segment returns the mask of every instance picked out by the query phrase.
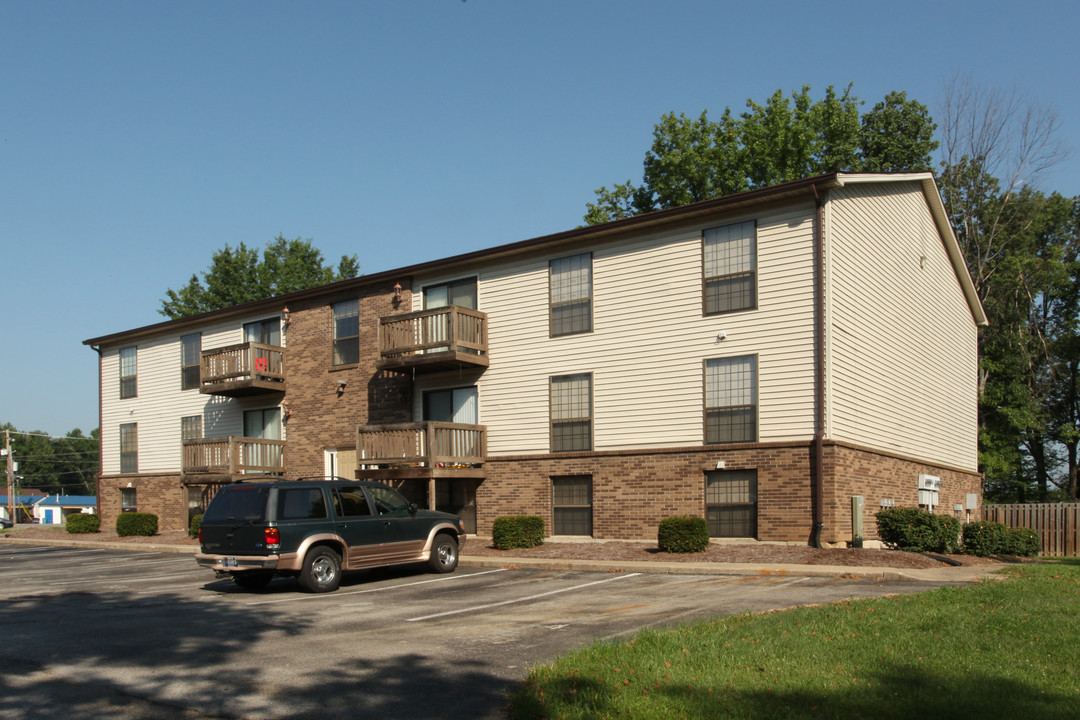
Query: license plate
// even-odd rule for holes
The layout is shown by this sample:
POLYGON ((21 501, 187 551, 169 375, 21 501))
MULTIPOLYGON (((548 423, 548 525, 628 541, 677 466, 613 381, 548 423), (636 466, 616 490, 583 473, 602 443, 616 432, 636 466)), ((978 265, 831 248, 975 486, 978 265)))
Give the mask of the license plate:
POLYGON ((223 563, 224 567, 238 567, 238 560, 234 557, 225 557, 223 563))

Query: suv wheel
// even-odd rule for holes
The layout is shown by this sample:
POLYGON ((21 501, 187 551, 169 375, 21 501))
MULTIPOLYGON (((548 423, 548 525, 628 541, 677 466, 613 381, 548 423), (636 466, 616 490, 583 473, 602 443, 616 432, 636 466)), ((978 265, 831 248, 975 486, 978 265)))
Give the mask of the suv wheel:
POLYGON ((434 572, 443 573, 453 572, 458 563, 458 545, 457 540, 443 532, 435 537, 429 561, 429 566, 434 572))
POLYGON ((311 550, 306 556, 299 578, 299 583, 304 590, 315 593, 335 591, 339 586, 341 578, 341 559, 339 554, 327 546, 319 546, 311 550))

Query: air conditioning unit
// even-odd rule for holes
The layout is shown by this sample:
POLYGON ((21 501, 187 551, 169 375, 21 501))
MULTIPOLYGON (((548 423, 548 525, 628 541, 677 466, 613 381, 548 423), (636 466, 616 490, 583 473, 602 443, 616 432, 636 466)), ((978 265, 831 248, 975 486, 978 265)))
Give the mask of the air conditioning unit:
POLYGON ((941 487, 941 481, 940 477, 926 474, 920 474, 918 480, 918 490, 929 490, 938 491, 941 487))

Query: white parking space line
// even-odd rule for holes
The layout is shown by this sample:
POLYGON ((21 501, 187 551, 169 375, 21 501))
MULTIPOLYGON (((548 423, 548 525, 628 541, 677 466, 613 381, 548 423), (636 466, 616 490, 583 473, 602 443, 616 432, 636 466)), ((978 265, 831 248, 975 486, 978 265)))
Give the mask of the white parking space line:
POLYGON ((641 575, 641 573, 632 573, 601 580, 595 581, 571 587, 554 590, 525 597, 480 605, 423 616, 405 619, 408 622, 415 622, 478 611, 518 603, 527 602, 554 595, 579 590, 585 588, 641 575))
POLYGON ((393 590, 404 589, 432 583, 472 578, 495 573, 506 572, 505 568, 467 574, 453 574, 434 579, 419 581, 410 583, 351 591, 338 591, 333 593, 298 595, 278 599, 252 602, 245 605, 252 606, 309 600, 329 599, 337 597, 358 595, 393 590))

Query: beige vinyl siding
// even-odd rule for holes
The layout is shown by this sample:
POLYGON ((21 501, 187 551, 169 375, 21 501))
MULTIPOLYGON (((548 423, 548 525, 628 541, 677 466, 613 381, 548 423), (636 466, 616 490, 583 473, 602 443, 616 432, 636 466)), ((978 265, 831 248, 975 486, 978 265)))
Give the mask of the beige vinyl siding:
POLYGON ((827 431, 828 437, 974 471, 977 466, 976 326, 918 183, 853 185, 831 193, 827 206, 828 263, 828 372, 827 431))
MULTIPOLYGON (((180 334, 141 341, 138 345, 138 397, 119 400, 119 347, 102 350, 102 423, 101 432, 103 473, 111 474, 120 472, 119 443, 119 425, 127 423, 138 423, 138 472, 179 472, 181 462, 181 417, 202 415, 204 437, 220 437, 243 434, 243 410, 269 407, 267 399, 255 398, 240 400, 201 394, 197 389, 181 390, 181 345, 180 334)), ((206 350, 243 342, 243 322, 266 318, 265 314, 203 329, 201 349, 206 350)))
MULTIPOLYGON (((813 433, 812 204, 794 208, 762 215, 725 215, 616 244, 574 247, 573 253, 593 253, 593 332, 549 338, 548 309, 548 260, 566 253, 539 256, 486 269, 479 273, 479 309, 488 314, 491 366, 478 380, 480 423, 487 425, 489 454, 548 453, 549 377, 590 372, 593 377, 595 450, 602 450, 702 445, 703 441, 703 363, 706 358, 757 354, 759 375, 759 440, 766 441, 808 437, 813 433), (705 317, 702 313, 702 229, 755 218, 758 224, 758 309, 705 317), (715 341, 720 330, 728 336, 722 343, 715 341)), ((417 289, 438 279, 416 279, 417 289)))

